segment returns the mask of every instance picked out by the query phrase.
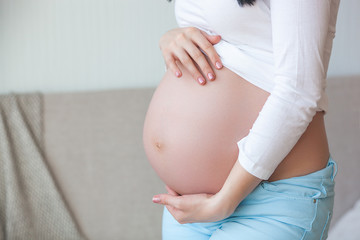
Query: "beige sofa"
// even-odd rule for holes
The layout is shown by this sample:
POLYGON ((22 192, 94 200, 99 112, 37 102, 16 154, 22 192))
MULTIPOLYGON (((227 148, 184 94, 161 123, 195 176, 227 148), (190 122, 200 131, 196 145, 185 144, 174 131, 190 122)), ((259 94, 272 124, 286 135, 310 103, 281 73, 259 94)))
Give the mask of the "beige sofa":
MULTIPOLYGON (((142 144, 142 133, 144 117, 154 89, 129 89, 93 92, 45 94, 44 100, 45 134, 46 154, 51 171, 71 210, 82 231, 91 240, 161 239, 161 225, 162 207, 152 203, 151 199, 154 194, 165 192, 164 186, 151 167, 146 158, 142 144)), ((360 191, 358 185, 360 181, 360 77, 329 78, 327 89, 329 97, 329 111, 325 118, 331 153, 334 159, 338 162, 339 170, 336 179, 336 193, 334 214, 330 229, 346 210, 352 207, 355 201, 360 198, 360 191)))

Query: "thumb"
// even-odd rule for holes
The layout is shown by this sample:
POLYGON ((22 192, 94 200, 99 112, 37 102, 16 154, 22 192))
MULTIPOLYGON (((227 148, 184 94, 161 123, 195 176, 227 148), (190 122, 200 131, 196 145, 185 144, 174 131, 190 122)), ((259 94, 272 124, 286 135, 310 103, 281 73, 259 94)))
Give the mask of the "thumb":
POLYGON ((200 30, 204 37, 205 36, 209 42, 213 44, 213 45, 217 43, 221 40, 221 36, 219 35, 210 35, 205 32, 201 30, 200 30))
POLYGON ((181 200, 179 196, 175 196, 168 194, 158 194, 160 195, 155 195, 153 198, 153 202, 156 203, 164 205, 168 205, 177 208, 179 208, 179 204, 181 200))

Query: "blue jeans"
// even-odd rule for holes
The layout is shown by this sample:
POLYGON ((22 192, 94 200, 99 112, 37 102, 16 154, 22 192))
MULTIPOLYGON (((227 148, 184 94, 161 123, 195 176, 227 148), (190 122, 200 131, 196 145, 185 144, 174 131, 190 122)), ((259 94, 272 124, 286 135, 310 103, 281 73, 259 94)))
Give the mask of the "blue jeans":
POLYGON ((330 156, 326 167, 318 171, 302 176, 289 178, 271 182, 263 181, 239 204, 232 215, 220 221, 212 222, 179 224, 168 211, 164 206, 162 228, 162 234, 163 240, 264 240, 295 240, 300 239, 304 240, 321 239, 326 239, 329 225, 332 217, 334 198, 334 180, 337 170, 337 164, 330 156))

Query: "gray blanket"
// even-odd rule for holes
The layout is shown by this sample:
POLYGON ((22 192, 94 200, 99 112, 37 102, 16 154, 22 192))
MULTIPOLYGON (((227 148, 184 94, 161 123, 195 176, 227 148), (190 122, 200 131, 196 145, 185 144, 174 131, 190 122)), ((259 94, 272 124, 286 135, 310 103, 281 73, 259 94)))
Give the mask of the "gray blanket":
POLYGON ((47 166, 43 146, 43 108, 42 95, 39 93, 31 94, 12 94, 0 96, 0 240, 11 240, 15 239, 22 240, 52 240, 63 239, 69 240, 85 239, 80 232, 60 193, 58 188, 55 183, 47 166))

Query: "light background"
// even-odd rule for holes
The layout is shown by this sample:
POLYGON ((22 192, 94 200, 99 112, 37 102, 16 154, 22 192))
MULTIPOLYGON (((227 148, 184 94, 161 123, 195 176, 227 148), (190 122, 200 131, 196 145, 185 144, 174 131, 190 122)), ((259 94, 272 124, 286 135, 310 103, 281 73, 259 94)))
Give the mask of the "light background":
MULTIPOLYGON (((163 0, 152 1, 146 0, 0 0, 0 93, 37 91, 54 92, 96 90, 124 88, 132 88, 155 87, 161 79, 164 72, 164 62, 158 44, 159 39, 167 30, 177 27, 174 15, 173 4, 163 0)), ((328 76, 339 76, 360 75, 360 0, 342 0, 339 11, 336 36, 329 68, 328 76)))

